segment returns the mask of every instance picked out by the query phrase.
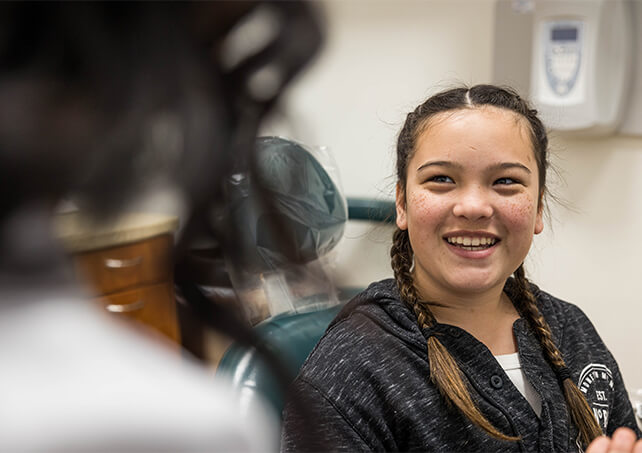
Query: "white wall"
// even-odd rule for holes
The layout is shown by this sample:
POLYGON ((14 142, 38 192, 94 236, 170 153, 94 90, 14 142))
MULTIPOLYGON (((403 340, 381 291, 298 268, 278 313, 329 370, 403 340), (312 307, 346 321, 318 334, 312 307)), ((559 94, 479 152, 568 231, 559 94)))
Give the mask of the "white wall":
MULTIPOLYGON (((309 144, 326 145, 332 149, 342 174, 346 195, 391 199, 393 191, 393 157, 395 138, 406 113, 431 93, 456 83, 477 83, 491 81, 494 0, 335 0, 319 2, 327 16, 327 41, 323 52, 312 67, 292 88, 283 106, 288 115, 265 128, 265 132, 282 134, 309 144)), ((537 238, 528 262, 531 278, 545 290, 579 305, 590 317, 618 360, 629 389, 642 386, 642 364, 639 357, 642 316, 642 296, 639 288, 642 241, 637 237, 642 225, 642 138, 615 137, 597 140, 563 139, 553 136, 554 163, 563 175, 564 184, 553 182, 553 191, 575 209, 552 204, 552 220, 546 232, 537 238)), ((388 262, 389 230, 370 231, 368 224, 351 223, 338 253, 338 265, 334 273, 340 285, 364 285, 373 280, 391 275, 388 262)))
POLYGON ((598 331, 617 359, 629 389, 642 388, 641 338, 642 326, 642 295, 640 291, 642 244, 638 237, 642 229, 642 138, 616 136, 605 139, 564 139, 553 136, 552 145, 554 153, 553 162, 562 174, 564 180, 551 188, 565 203, 551 203, 551 224, 535 242, 528 265, 533 280, 550 292, 581 307, 597 327, 598 331))

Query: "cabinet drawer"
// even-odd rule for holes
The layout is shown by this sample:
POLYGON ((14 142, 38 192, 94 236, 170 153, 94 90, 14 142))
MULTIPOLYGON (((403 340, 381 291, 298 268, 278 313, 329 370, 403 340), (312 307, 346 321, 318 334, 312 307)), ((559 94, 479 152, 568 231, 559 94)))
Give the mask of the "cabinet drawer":
POLYGON ((170 282, 160 284, 144 286, 126 291, 105 296, 98 299, 107 311, 117 316, 123 316, 136 320, 152 327, 176 342, 179 340, 178 325, 173 287, 170 282))
POLYGON ((76 266, 79 274, 85 277, 99 295, 108 294, 136 286, 171 280, 171 267, 170 256, 173 245, 171 235, 166 234, 138 242, 122 246, 81 253, 76 256, 76 266))

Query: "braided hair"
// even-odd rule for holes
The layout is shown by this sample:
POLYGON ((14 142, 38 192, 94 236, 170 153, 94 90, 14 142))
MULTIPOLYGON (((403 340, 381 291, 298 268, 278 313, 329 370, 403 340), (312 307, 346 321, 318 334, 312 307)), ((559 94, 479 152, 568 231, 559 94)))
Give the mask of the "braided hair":
MULTIPOLYGON (((428 126, 429 121, 434 115, 448 111, 489 106, 509 110, 528 121, 531 142, 537 164, 541 203, 546 191, 548 139, 546 131, 535 110, 512 89, 490 85, 477 85, 469 88, 463 87, 451 89, 434 95, 408 115, 397 140, 397 177, 399 189, 405 193, 407 166, 413 156, 417 139, 428 126)), ((514 273, 516 288, 515 307, 521 316, 525 318, 539 341, 547 359, 560 381, 571 418, 579 430, 583 445, 587 445, 602 432, 584 396, 573 381, 560 351, 555 343, 549 326, 539 310, 534 294, 528 281, 522 264, 514 273)), ((427 349, 430 366, 430 379, 447 402, 459 409, 467 418, 494 438, 517 442, 518 437, 509 436, 496 429, 480 411, 471 396, 464 376, 454 359, 436 336, 430 336, 427 341, 427 349)), ((420 299, 411 271, 413 264, 414 254, 407 229, 398 229, 394 232, 391 250, 391 264, 401 297, 413 311, 421 328, 429 328, 437 322, 427 302, 420 299)))

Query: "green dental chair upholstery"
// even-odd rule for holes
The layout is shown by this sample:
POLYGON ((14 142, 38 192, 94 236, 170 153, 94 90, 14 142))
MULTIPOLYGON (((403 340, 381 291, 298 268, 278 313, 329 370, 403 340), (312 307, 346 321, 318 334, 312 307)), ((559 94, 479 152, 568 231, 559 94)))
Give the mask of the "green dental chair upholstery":
MULTIPOLYGON (((255 329, 259 337, 265 340, 267 347, 281 358, 284 364, 289 367, 290 374, 295 375, 325 331, 328 325, 343 306, 339 304, 321 310, 301 313, 281 313, 258 324, 255 329)), ((251 399, 259 396, 268 402, 279 416, 284 408, 285 396, 271 369, 266 365, 256 351, 235 344, 228 349, 219 364, 217 374, 225 376, 231 379, 233 386, 239 393, 244 400, 243 404, 251 405, 251 399)))

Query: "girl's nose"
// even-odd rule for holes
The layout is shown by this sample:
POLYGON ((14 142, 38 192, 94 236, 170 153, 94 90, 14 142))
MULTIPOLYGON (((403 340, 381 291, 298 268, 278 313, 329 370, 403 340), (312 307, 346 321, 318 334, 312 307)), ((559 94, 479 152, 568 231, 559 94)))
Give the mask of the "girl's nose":
POLYGON ((462 217, 471 220, 478 220, 491 217, 494 211, 488 195, 480 186, 474 186, 462 191, 456 201, 453 210, 453 214, 458 217, 462 217))

